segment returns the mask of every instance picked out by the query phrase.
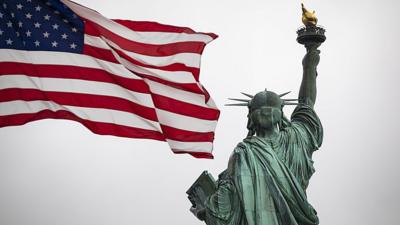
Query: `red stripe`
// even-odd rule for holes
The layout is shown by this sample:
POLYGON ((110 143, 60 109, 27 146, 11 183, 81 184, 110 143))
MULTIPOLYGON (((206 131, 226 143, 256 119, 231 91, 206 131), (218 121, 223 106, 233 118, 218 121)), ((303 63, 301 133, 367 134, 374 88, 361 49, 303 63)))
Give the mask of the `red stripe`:
POLYGON ((117 125, 109 123, 99 122, 95 122, 88 120, 82 119, 67 111, 61 110, 54 112, 50 110, 44 110, 36 113, 18 114, 4 116, 0 116, 0 127, 22 125, 34 121, 44 119, 64 119, 76 121, 82 124, 94 133, 102 135, 110 135, 122 137, 135 138, 140 138, 153 139, 162 141, 166 140, 160 132, 138 128, 135 128, 121 125, 117 125))
POLYGON ((216 109, 208 108, 176 100, 172 98, 174 96, 168 97, 156 94, 153 93, 152 95, 154 103, 156 107, 157 108, 172 112, 179 114, 193 117, 206 120, 217 120, 219 117, 220 112, 216 109))
POLYGON ((91 56, 98 59, 108 61, 114 63, 120 64, 110 50, 92 46, 90 45, 85 44, 83 47, 83 54, 91 56))
POLYGON ((211 33, 202 33, 193 31, 191 28, 185 27, 180 27, 163 24, 157 23, 158 22, 142 21, 132 21, 126 20, 114 19, 112 20, 126 27, 135 31, 148 32, 164 32, 177 33, 198 34, 203 34, 208 35, 212 38, 215 39, 219 36, 218 35, 211 33))
POLYGON ((107 38, 119 46, 123 49, 140 54, 152 56, 169 56, 174 55, 180 53, 194 53, 201 54, 203 51, 206 44, 203 42, 197 42, 193 41, 174 43, 158 45, 153 44, 149 44, 132 41, 120 36, 97 24, 91 21, 86 19, 85 28, 85 33, 94 36, 99 36, 99 34, 107 38))
POLYGON ((87 94, 59 92, 43 91, 35 89, 30 89, 11 88, 7 89, 0 90, 0 102, 4 102, 8 101, 19 100, 29 101, 38 100, 51 101, 61 105, 66 105, 83 107, 94 108, 103 108, 116 110, 128 112, 153 121, 158 121, 154 108, 146 107, 127 100, 115 97, 109 96, 87 94))
POLYGON ((183 71, 192 73, 192 74, 196 81, 199 81, 199 72, 200 72, 199 68, 191 67, 184 65, 186 64, 179 63, 175 63, 165 66, 157 66, 146 64, 143 63, 132 58, 120 50, 114 49, 116 53, 123 58, 136 65, 142 66, 147 68, 151 68, 158 69, 166 71, 183 71))
POLYGON ((143 80, 126 78, 112 74, 100 69, 89 68, 76 66, 54 65, 43 65, 23 63, 4 62, 0 62, 0 75, 4 75, 23 74, 28 76, 37 77, 59 78, 74 79, 78 79, 92 81, 97 81, 111 83, 115 84, 132 91, 143 93, 150 93, 149 87, 143 80))
POLYGON ((161 128, 166 138, 178 141, 185 142, 213 142, 214 138, 214 132, 196 132, 184 130, 179 129, 164 125, 161 125, 161 128))

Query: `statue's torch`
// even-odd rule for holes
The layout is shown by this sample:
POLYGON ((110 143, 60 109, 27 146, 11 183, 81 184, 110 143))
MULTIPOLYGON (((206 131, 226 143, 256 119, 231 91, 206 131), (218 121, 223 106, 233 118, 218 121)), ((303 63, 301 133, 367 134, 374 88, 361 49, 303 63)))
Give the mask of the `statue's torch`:
POLYGON ((304 25, 297 30, 297 42, 304 45, 308 49, 309 46, 313 45, 313 46, 317 45, 318 46, 326 40, 325 31, 325 29, 321 26, 317 25, 318 20, 316 16, 315 15, 315 11, 312 12, 307 10, 304 6, 304 4, 301 4, 302 8, 302 21, 304 25))

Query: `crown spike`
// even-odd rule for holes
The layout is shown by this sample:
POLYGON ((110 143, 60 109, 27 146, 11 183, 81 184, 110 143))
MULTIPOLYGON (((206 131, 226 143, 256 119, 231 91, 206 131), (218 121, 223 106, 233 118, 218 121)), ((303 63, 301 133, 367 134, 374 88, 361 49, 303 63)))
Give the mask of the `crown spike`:
POLYGON ((248 102, 246 103, 250 102, 250 100, 244 99, 230 98, 227 99, 241 102, 248 102))
POLYGON ((282 97, 290 93, 290 90, 289 92, 285 92, 285 93, 279 95, 279 97, 282 97))
POLYGON ((242 92, 240 93, 250 98, 253 98, 255 96, 242 92))
POLYGON ((225 106, 248 106, 248 104, 246 103, 235 103, 231 104, 225 104, 225 106))

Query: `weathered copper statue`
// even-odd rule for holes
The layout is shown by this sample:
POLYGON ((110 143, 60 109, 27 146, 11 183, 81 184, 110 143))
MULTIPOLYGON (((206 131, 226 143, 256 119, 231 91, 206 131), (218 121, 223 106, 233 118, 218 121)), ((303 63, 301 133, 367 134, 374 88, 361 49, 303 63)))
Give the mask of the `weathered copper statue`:
MULTIPOLYGON (((321 145, 323 137, 323 131, 321 123, 313 108, 316 98, 316 88, 317 66, 319 62, 319 46, 325 39, 323 28, 318 27, 314 24, 305 22, 306 26, 303 31, 298 31, 298 41, 306 46, 307 52, 302 62, 303 66, 303 77, 299 93, 298 99, 285 99, 281 98, 288 93, 280 94, 265 90, 253 95, 244 94, 251 99, 230 99, 242 102, 229 105, 247 106, 249 111, 247 128, 249 132, 246 138, 237 145, 230 157, 227 169, 220 174, 215 186, 213 179, 205 172, 188 191, 189 197, 193 204, 191 211, 200 219, 205 221, 207 225, 315 225, 319 223, 317 213, 307 200, 306 189, 314 171, 312 155, 321 145), (284 105, 297 105, 289 120, 284 115, 282 110, 284 105), (319 29, 318 33, 311 32, 319 29)), ((303 13, 306 12, 303 6, 303 13)), ((312 20, 316 22, 316 17, 312 20)))

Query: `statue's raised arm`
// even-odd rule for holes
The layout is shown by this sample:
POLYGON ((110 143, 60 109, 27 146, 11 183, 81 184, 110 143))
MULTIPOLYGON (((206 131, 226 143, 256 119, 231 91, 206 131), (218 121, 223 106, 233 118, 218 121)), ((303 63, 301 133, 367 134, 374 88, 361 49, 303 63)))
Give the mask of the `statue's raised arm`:
POLYGON ((320 57, 319 56, 320 51, 317 49, 320 44, 318 43, 312 43, 306 45, 307 52, 302 61, 303 67, 303 75, 302 82, 300 87, 299 96, 299 103, 305 104, 311 107, 313 107, 315 103, 317 91, 316 88, 317 66, 319 62, 320 57))

